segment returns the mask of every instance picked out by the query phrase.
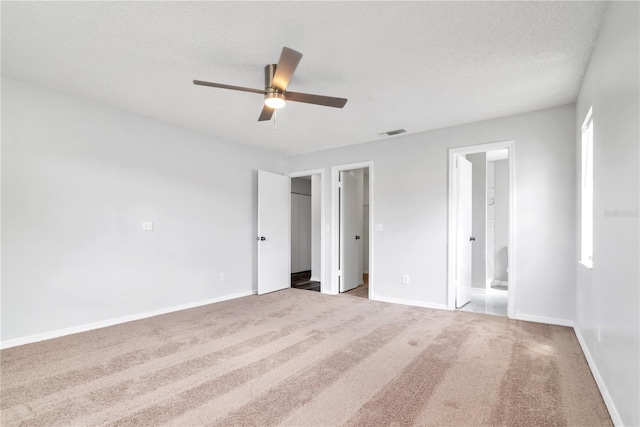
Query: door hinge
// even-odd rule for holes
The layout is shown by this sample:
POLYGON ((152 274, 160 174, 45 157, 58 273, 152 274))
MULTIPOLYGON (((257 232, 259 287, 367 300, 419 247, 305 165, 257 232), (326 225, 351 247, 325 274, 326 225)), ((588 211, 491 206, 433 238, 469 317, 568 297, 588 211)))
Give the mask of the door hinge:
POLYGON ((341 270, 338 270, 338 277, 341 277, 341 272, 342 274, 341 270))

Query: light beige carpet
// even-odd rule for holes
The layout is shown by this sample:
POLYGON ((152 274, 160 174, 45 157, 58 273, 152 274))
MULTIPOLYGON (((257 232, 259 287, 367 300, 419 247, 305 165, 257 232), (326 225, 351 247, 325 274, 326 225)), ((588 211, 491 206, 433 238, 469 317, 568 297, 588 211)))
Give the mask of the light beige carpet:
POLYGON ((368 284, 363 284, 347 292, 346 295, 348 295, 363 298, 369 298, 369 291, 368 284))
POLYGON ((291 289, 262 296, 253 296, 1 351, 1 422, 3 426, 25 425, 210 426, 245 425, 338 426, 434 425, 607 426, 612 424, 572 329, 518 321, 486 315, 435 310, 388 304, 346 295, 330 296, 308 291, 291 289))
POLYGON ((368 282, 369 282, 368 278, 368 274, 363 274, 363 284, 347 292, 346 294, 351 296, 355 296, 363 298, 369 298, 369 291, 368 282))

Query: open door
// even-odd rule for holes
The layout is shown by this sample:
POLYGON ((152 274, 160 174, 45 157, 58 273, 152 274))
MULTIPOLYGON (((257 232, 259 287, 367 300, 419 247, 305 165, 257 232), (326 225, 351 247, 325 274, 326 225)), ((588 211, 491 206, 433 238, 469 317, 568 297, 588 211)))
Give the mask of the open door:
POLYGON ((285 176, 259 170, 258 176, 258 294, 260 295, 290 287, 291 279, 290 205, 291 201, 290 178, 285 176))
POLYGON ((457 200, 456 254, 456 308, 459 308, 470 302, 471 297, 472 277, 472 244, 474 239, 472 236, 472 163, 462 156, 458 156, 456 160, 456 168, 457 190, 458 195, 457 200))
POLYGON ((345 292, 357 287, 363 277, 357 277, 361 269, 361 260, 363 225, 363 169, 340 171, 340 178, 340 277, 340 292, 345 292))

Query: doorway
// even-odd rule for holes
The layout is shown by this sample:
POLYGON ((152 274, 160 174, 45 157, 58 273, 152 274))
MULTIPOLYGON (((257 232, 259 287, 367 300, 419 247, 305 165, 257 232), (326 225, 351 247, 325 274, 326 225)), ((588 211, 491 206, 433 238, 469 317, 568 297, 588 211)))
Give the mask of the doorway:
POLYGON ((323 278, 324 264, 323 257, 324 240, 322 231, 323 217, 323 184, 324 170, 313 170, 287 174, 291 179, 291 233, 291 287, 310 291, 323 292, 323 278))
POLYGON ((343 293, 354 296, 366 298, 372 298, 373 292, 373 255, 373 237, 371 231, 373 220, 373 205, 372 201, 373 189, 373 162, 365 162, 332 167, 333 213, 332 217, 333 227, 332 263, 333 293, 343 293))
POLYGON ((448 309, 515 317, 514 243, 514 176, 513 141, 449 149, 449 228, 448 309))

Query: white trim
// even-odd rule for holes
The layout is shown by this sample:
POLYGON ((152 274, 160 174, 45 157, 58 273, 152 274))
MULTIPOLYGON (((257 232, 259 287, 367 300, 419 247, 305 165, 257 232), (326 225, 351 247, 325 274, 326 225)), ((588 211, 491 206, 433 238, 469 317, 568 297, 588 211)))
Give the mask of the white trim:
POLYGON ((584 131, 588 126, 592 120, 593 118, 593 106, 590 106, 590 107, 586 115, 581 127, 581 130, 584 131))
POLYGON ((320 277, 318 277, 312 276, 310 279, 310 281, 313 281, 322 282, 320 277))
POLYGON ((321 284, 321 293, 330 293, 329 284, 324 280, 325 272, 325 209, 324 178, 325 169, 315 169, 311 170, 299 171, 285 174, 290 178, 302 177, 314 175, 320 175, 320 194, 321 198, 320 200, 321 204, 320 208, 321 212, 320 227, 320 236, 321 234, 320 245, 321 267, 320 278, 313 277, 309 280, 314 281, 319 281, 321 284))
POLYGON ((524 314, 519 314, 512 319, 517 320, 539 323, 554 325, 572 327, 576 326, 573 320, 554 318, 544 316, 540 316, 524 314))
POLYGON ((515 298, 517 281, 516 276, 516 220, 515 216, 516 196, 515 188, 516 184, 515 175, 516 164, 515 153, 515 140, 504 141, 453 148, 449 148, 448 173, 448 245, 447 304, 448 310, 455 310, 455 257, 456 253, 455 238, 456 189, 454 185, 455 181, 456 158, 462 155, 508 148, 509 170, 509 279, 508 302, 508 318, 516 318, 516 302, 515 298))
POLYGON ((27 336, 8 340, 0 342, 0 348, 3 349, 37 342, 60 337, 102 328, 165 314, 193 308, 234 299, 248 296, 256 294, 254 290, 229 295, 165 308, 101 321, 37 334, 27 336))
POLYGON ((404 305, 415 306, 425 308, 446 310, 448 309, 447 304, 443 304, 433 303, 411 300, 383 297, 372 295, 370 293, 370 299, 377 301, 404 305))
POLYGON ((598 387, 607 408, 612 421, 615 426, 623 426, 622 420, 609 393, 605 383, 590 352, 585 340, 580 331, 581 330, 574 325, 574 331, 587 361, 589 367, 598 387))
MULTIPOLYGON (((325 292, 334 295, 339 294, 339 289, 338 268, 339 264, 338 253, 338 247, 340 243, 340 239, 338 226, 339 216, 339 174, 341 171, 365 168, 369 169, 369 271, 374 272, 374 242, 375 238, 374 233, 374 193, 374 174, 373 161, 362 162, 332 166, 331 184, 332 200, 332 218, 331 275, 330 292, 325 292)), ((373 294, 375 274, 370 274, 368 286, 369 286, 369 298, 371 299, 373 294)))
POLYGON ((593 126, 593 108, 591 105, 581 127, 580 152, 580 183, 578 187, 579 205, 580 212, 579 217, 580 226, 578 231, 579 251, 577 260, 589 269, 593 269, 593 256, 594 216, 594 206, 593 193, 594 189, 593 176, 594 143, 593 126), (588 171, 590 172, 591 183, 590 194, 591 202, 585 211, 584 204, 589 202, 585 200, 586 186, 586 179, 588 171), (584 227, 589 225, 584 222, 585 213, 590 215, 590 230, 586 234, 584 227), (585 237, 590 237, 589 247, 585 248, 585 237), (587 167, 590 162, 591 170, 589 171, 587 167))

